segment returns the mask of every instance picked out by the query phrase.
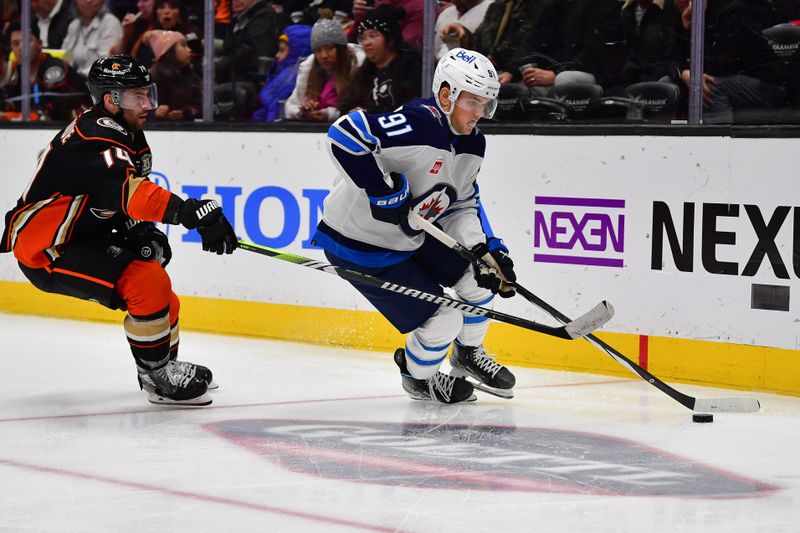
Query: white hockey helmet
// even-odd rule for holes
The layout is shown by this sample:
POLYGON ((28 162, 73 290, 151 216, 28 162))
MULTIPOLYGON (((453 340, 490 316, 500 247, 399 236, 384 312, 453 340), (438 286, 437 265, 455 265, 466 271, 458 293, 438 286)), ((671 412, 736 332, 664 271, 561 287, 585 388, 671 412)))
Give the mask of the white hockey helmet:
MULTIPOLYGON (((495 112, 500 85, 496 71, 491 62, 481 53, 461 48, 454 48, 439 60, 434 73, 432 88, 434 96, 438 100, 438 94, 442 83, 447 82, 451 90, 450 100, 454 105, 460 93, 464 91, 490 99, 483 111, 483 118, 492 118, 495 112)), ((447 112, 448 122, 451 114, 447 112)))

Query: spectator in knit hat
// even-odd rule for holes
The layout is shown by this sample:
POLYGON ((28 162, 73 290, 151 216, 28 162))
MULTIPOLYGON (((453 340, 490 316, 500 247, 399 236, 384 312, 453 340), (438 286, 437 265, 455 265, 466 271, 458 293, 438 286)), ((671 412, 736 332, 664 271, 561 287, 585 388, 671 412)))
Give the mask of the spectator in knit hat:
POLYGON ((333 122, 341 114, 337 108, 338 97, 346 88, 355 69, 363 62, 364 54, 359 46, 347 43, 344 31, 340 23, 330 18, 333 14, 324 9, 321 18, 313 25, 311 33, 311 43, 313 54, 301 63, 298 72, 296 86, 285 106, 285 118, 323 122, 333 122))
POLYGON ((155 111, 156 119, 177 121, 184 120, 192 120, 199 116, 202 105, 201 78, 192 68, 192 54, 186 38, 181 32, 158 30, 152 30, 149 34, 149 43, 154 55, 154 63, 150 70, 151 75, 158 88, 158 100, 159 104, 155 111))
POLYGON ((404 42, 408 48, 418 52, 422 50, 424 34, 424 0, 353 0, 352 10, 353 22, 348 31, 348 37, 351 42, 357 42, 360 22, 365 19, 372 10, 376 9, 385 4, 404 8, 405 14, 399 22, 404 42))
POLYGON ((390 112, 404 103, 421 96, 421 80, 422 60, 420 54, 405 49, 400 27, 398 22, 405 14, 404 9, 385 4, 374 9, 359 25, 359 40, 362 44, 366 59, 356 72, 354 78, 340 99, 339 110, 345 113, 355 109, 363 109, 372 114, 390 112))
POLYGON ((259 96, 262 107, 256 110, 253 115, 253 121, 258 122, 271 122, 280 118, 280 101, 285 100, 291 95, 296 83, 299 62, 312 55, 310 35, 311 35, 311 26, 305 25, 291 25, 286 27, 279 39, 276 62, 273 68, 267 75, 265 85, 261 90, 259 96))

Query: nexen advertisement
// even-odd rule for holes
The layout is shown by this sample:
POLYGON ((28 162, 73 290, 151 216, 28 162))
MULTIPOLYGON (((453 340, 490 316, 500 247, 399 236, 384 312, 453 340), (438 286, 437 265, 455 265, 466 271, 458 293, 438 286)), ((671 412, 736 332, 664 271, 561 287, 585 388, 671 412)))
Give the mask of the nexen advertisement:
MULTIPOLYGON (((479 180, 483 204, 494 233, 508 244, 521 283, 567 314, 579 314, 605 298, 613 303, 618 313, 605 329, 619 332, 681 337, 798 349, 798 300, 800 292, 800 198, 785 193, 797 190, 792 172, 797 140, 777 139, 489 136, 486 157, 479 180)), ((310 241, 336 174, 325 149, 325 134, 239 132, 152 132, 147 135, 153 151, 153 180, 181 195, 217 199, 241 238, 323 260, 324 256, 310 241)), ((168 228, 174 256, 169 269, 179 294, 331 308, 371 310, 370 306, 342 280, 254 254, 240 253, 222 257, 201 252, 197 233, 175 226, 168 228)), ((0 130, 0 148, 9 164, 0 183, 0 208, 10 209, 32 174, 38 152, 56 132, 33 130, 0 130)), ((496 309, 547 322, 545 317, 520 298, 497 301, 496 309)), ((0 255, 0 280, 22 280, 11 255, 0 255)))

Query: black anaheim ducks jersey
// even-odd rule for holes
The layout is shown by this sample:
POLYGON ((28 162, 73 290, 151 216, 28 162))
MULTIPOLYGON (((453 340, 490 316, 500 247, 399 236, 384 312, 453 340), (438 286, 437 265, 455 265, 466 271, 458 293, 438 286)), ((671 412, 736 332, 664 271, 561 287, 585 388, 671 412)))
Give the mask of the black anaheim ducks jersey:
POLYGON ((128 218, 161 222, 172 194, 147 180, 151 167, 151 152, 143 132, 130 132, 102 110, 94 108, 87 111, 57 134, 41 154, 34 176, 15 207, 5 217, 6 226, 0 244, 0 252, 13 251, 18 261, 31 268, 44 268, 58 257, 66 243, 77 241, 106 240, 112 229, 128 218))

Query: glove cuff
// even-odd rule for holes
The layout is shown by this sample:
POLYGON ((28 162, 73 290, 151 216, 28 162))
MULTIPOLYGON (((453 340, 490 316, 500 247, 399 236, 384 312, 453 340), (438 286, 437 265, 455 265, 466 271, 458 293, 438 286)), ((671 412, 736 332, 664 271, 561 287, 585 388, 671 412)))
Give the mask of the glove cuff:
POLYGON ((500 250, 508 254, 509 252, 508 248, 505 245, 502 239, 495 237, 487 237, 487 248, 489 252, 493 252, 499 250, 500 250))
POLYGON ((409 185, 405 175, 398 173, 392 173, 391 175, 394 181, 394 186, 388 194, 383 191, 365 190, 371 204, 376 207, 381 208, 393 208, 403 203, 409 197, 410 191, 409 185))
POLYGON ((214 222, 210 215, 216 211, 221 213, 221 208, 219 204, 216 200, 200 200, 189 198, 183 204, 180 209, 179 222, 188 229, 193 229, 214 222))

